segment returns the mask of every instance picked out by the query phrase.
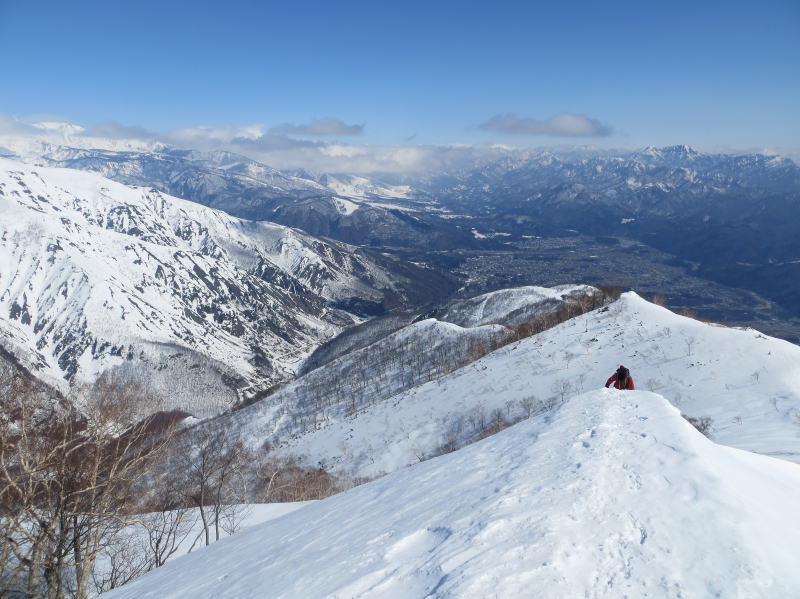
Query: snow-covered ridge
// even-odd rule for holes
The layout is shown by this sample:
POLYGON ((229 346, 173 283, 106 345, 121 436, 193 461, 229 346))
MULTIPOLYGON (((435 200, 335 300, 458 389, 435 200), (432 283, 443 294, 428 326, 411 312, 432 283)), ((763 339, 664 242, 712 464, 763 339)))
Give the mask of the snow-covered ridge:
MULTIPOLYGON (((282 446, 290 453, 297 443, 305 449, 305 441, 320 435, 338 447, 326 455, 322 451, 309 454, 314 464, 337 460, 349 443, 346 438, 362 439, 369 447, 388 441, 397 431, 388 423, 383 426, 373 422, 362 430, 358 416, 364 415, 369 423, 372 407, 392 399, 379 411, 389 421, 395 412, 402 418, 406 406, 397 402, 413 394, 428 381, 436 381, 515 338, 515 327, 525 318, 555 312, 581 295, 598 291, 590 286, 565 286, 555 288, 527 287, 505 290, 466 300, 455 300, 440 314, 436 311, 392 332, 377 331, 377 339, 364 332, 369 342, 354 348, 291 382, 268 397, 231 414, 204 423, 201 427, 222 428, 230 435, 238 435, 255 447, 267 442, 274 447, 282 446)), ((371 476, 385 471, 371 470, 357 473, 371 476)), ((375 469, 385 462, 373 459, 375 469)), ((372 323, 365 323, 361 327, 369 329, 372 323)), ((432 448, 426 447, 422 450, 427 454, 432 448)), ((338 467, 354 466, 348 462, 338 467)))
POLYGON ((399 471, 382 479, 306 507, 177 560, 106 596, 112 599, 244 598, 248 597, 367 598, 521 597, 533 590, 542 597, 746 597, 751 599, 798 596, 800 585, 794 550, 800 543, 800 521, 796 517, 800 485, 800 465, 716 445, 692 428, 664 398, 650 392, 601 390, 573 397, 556 412, 528 420, 467 448, 399 471))
POLYGON ((365 177, 350 175, 324 175, 319 179, 323 185, 338 195, 346 198, 361 199, 380 198, 408 199, 412 192, 412 187, 405 185, 389 185, 374 182, 365 177))
MULTIPOLYGON (((480 423, 497 413, 510 422, 583 391, 600 387, 621 362, 630 368, 638 388, 657 391, 689 416, 712 419, 712 438, 727 445, 800 462, 800 347, 750 330, 726 328, 682 317, 628 292, 613 305, 571 319, 540 334, 506 346, 458 370, 396 394, 379 403, 363 407, 352 414, 322 422, 318 428, 289 441, 280 451, 306 457, 309 464, 321 464, 332 470, 366 478, 391 472, 441 452, 444 446, 461 446, 480 434, 480 423)), ((236 417, 242 426, 227 426, 227 430, 240 430, 255 445, 266 439, 273 441, 274 424, 281 418, 281 394, 262 401, 236 417)), ((345 369, 355 379, 369 368, 357 359, 345 369)), ((380 379, 368 377, 369 383, 383 386, 399 373, 380 379)), ((284 390, 287 398, 295 397, 292 385, 284 390)), ((302 387, 304 377, 291 384, 302 387)))
POLYGON ((183 408, 199 408, 183 400, 231 402, 237 388, 266 386, 285 377, 314 346, 356 321, 352 316, 330 306, 351 300, 379 303, 396 281, 381 267, 349 245, 322 241, 294 229, 268 223, 247 221, 145 188, 131 188, 91 173, 31 166, 0 158, 0 341, 33 367, 35 373, 51 381, 91 382, 104 371, 120 371, 156 382, 183 408))
POLYGON ((498 323, 508 326, 515 326, 521 324, 537 314, 551 310, 565 301, 596 292, 593 287, 586 285, 561 285, 550 288, 531 286, 505 289, 488 293, 453 303, 440 318, 445 321, 467 327, 498 323))

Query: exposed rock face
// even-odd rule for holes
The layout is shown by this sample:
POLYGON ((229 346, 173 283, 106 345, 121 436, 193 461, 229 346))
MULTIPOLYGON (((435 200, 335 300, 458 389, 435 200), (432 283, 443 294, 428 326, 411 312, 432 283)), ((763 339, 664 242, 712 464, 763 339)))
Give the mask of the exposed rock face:
POLYGON ((336 242, 325 242, 293 229, 265 222, 250 222, 146 188, 131 188, 90 173, 28 166, 7 160, 0 161, 0 343, 20 357, 33 372, 56 384, 91 382, 105 372, 148 380, 168 396, 167 406, 210 412, 291 375, 297 363, 320 343, 358 321, 357 312, 379 311, 384 301, 412 296, 414 285, 407 276, 415 268, 336 242))

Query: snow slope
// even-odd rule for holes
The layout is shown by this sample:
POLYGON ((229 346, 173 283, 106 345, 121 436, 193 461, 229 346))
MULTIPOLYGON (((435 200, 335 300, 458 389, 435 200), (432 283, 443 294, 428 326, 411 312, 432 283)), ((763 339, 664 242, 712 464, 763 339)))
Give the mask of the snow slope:
MULTIPOLYGON (((370 407, 394 397, 404 398, 428 381, 436 380, 510 341, 515 336, 512 328, 523 318, 557 311, 581 295, 598 292, 591 286, 564 286, 554 288, 526 287, 495 292, 469 300, 454 300, 446 309, 434 311, 428 319, 423 317, 395 331, 388 332, 376 321, 377 329, 370 331, 372 322, 360 324, 362 344, 348 332, 344 334, 343 354, 291 382, 266 399, 204 425, 223 429, 242 436, 256 447, 267 441, 273 447, 298 438, 301 447, 306 434, 327 439, 325 449, 309 450, 315 465, 341 453, 352 435, 348 429, 354 428, 373 439, 364 439, 367 444, 381 443, 384 432, 389 438, 398 432, 389 424, 363 429, 347 417, 370 412, 370 407), (338 450, 329 448, 331 444, 339 446, 338 450)), ((395 400, 379 411, 389 419, 396 413, 405 413, 405 402, 397 409, 395 400)))
POLYGON ((264 400, 201 425, 216 429, 220 428, 248 439, 252 445, 263 445, 265 441, 275 445, 333 425, 340 433, 347 414, 354 414, 368 405, 374 405, 384 401, 401 391, 438 377, 464 364, 470 347, 496 347, 509 337, 510 331, 498 324, 466 328, 433 319, 427 319, 409 325, 379 341, 335 360, 289 383, 264 400))
POLYGON ((650 597, 666 598, 717 597, 750 599, 800 596, 800 574, 795 559, 800 540, 797 500, 800 495, 800 465, 716 445, 692 428, 666 400, 653 393, 600 390, 574 397, 553 413, 533 418, 459 451, 405 469, 374 482, 308 506, 175 561, 108 595, 109 599, 248 598, 468 598, 540 596, 549 598, 650 597))
POLYGON ((476 297, 451 299, 444 305, 425 313, 395 311, 367 321, 349 329, 316 350, 304 363, 300 371, 304 373, 319 367, 345 354, 378 342, 393 332, 420 320, 433 318, 439 321, 452 323, 462 328, 473 328, 490 324, 513 328, 535 316, 556 311, 567 302, 579 302, 580 296, 593 295, 600 296, 602 292, 588 285, 561 285, 552 288, 529 286, 505 289, 484 294, 476 297))
MULTIPOLYGON (((234 534, 283 516, 312 503, 308 501, 302 502, 258 504, 242 504, 235 506, 235 511, 228 511, 228 515, 236 517, 233 523, 230 518, 224 519, 220 531, 220 538, 230 537, 229 531, 235 530, 234 534)), ((190 508, 183 517, 174 540, 174 545, 170 545, 170 550, 174 548, 174 553, 168 556, 168 561, 201 549, 204 545, 204 530, 198 508, 190 508)), ((136 524, 128 525, 117 537, 117 542, 143 548, 142 553, 147 552, 150 540, 145 525, 152 514, 144 514, 136 524)), ((94 567, 94 580, 99 581, 106 581, 110 578, 108 575, 113 563, 114 553, 119 550, 118 545, 112 544, 100 552, 94 567)), ((215 531, 212 523, 210 532, 211 542, 215 542, 215 531)), ((99 592, 95 586, 95 595, 99 592)), ((169 539, 170 544, 174 539, 169 539)))
POLYGON ((247 221, 148 189, 128 187, 93 174, 65 169, 34 167, 0 158, 0 343, 27 361, 35 372, 50 382, 93 382, 103 371, 122 370, 169 390, 178 408, 198 409, 197 398, 229 403, 236 398, 235 390, 258 389, 285 378, 316 345, 359 320, 335 307, 352 302, 379 304, 387 290, 395 290, 398 280, 358 249, 335 242, 325 242, 293 229, 265 222, 247 221))
POLYGON ((537 286, 528 286, 505 289, 484 294, 471 298, 454 302, 439 319, 465 327, 470 327, 498 323, 508 326, 520 325, 532 317, 556 309, 564 300, 597 291, 589 285, 560 285, 549 288, 537 286))
MULTIPOLYGON (((712 418, 712 437, 720 443, 800 462, 800 347, 753 331, 722 327, 680 316, 628 292, 610 306, 572 319, 542 333, 504 347, 452 373, 419 385, 346 415, 328 410, 329 418, 321 418, 306 432, 285 440, 280 450, 288 454, 306 456, 309 463, 367 478, 390 472, 441 452, 445 446, 460 446, 478 437, 482 423, 495 411, 512 421, 588 389, 601 387, 620 363, 630 368, 638 387, 660 393, 689 416, 712 418)), ((282 400, 277 396, 255 404, 236 417, 242 428, 226 424, 226 430, 239 430, 255 445, 268 438, 273 443, 282 400)), ((345 370, 354 378, 367 368, 355 360, 345 370)), ((289 405, 294 397, 286 388, 289 405)), ((369 378, 378 388, 383 382, 369 378)))

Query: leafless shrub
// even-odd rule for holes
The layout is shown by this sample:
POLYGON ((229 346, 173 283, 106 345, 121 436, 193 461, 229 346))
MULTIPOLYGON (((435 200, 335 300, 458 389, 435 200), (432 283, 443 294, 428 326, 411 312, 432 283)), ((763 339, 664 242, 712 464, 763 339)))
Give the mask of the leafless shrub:
POLYGON ((436 456, 454 452, 459 448, 462 435, 462 432, 456 428, 451 426, 452 427, 447 428, 444 434, 442 443, 439 446, 432 454, 436 456))
POLYGON ((682 316, 704 323, 727 328, 727 325, 722 324, 717 322, 700 316, 695 312, 691 309, 685 308, 677 312, 682 316))
POLYGON ((165 564, 177 551, 182 543, 194 529, 198 518, 197 511, 190 509, 184 500, 184 489, 178 487, 183 481, 176 477, 170 476, 165 476, 158 486, 158 490, 141 509, 145 512, 140 518, 140 523, 147 540, 145 551, 148 561, 148 569, 156 568, 165 564))
POLYGON ((472 429, 477 432, 484 430, 487 426, 487 416, 485 411, 483 405, 478 405, 473 407, 468 416, 468 421, 472 429))
POLYGON ((567 395, 574 391, 574 387, 573 382, 568 379, 561 379, 555 380, 551 387, 552 392, 557 395, 562 404, 565 400, 567 395))
POLYGON ((244 504, 230 504, 223 507, 220 517, 220 524, 225 533, 230 536, 236 534, 241 528, 245 520, 249 517, 252 512, 252 506, 244 504))
POLYGON ((624 290, 623 286, 615 285, 606 285, 599 288, 601 292, 602 296, 603 303, 609 303, 616 300, 620 297, 624 290))
POLYGON ((537 398, 533 395, 524 397, 518 401, 525 418, 530 418, 534 414, 534 410, 537 403, 537 398))
POLYGON ((135 527, 128 527, 132 530, 122 530, 111 536, 99 555, 104 567, 94 567, 91 573, 92 583, 95 590, 101 594, 124 585, 152 569, 139 529, 135 527))
POLYGON ((712 422, 711 418, 707 417, 692 417, 682 413, 683 418, 689 422, 692 426, 705 436, 710 438, 712 426, 712 422))
POLYGON ((650 299, 651 303, 665 308, 668 306, 668 302, 666 296, 659 294, 653 294, 650 299))
POLYGON ((488 421, 485 426, 485 428, 478 432, 478 437, 481 439, 491 436, 510 426, 511 424, 503 415, 501 411, 496 409, 492 413, 488 421))
POLYGON ((276 458, 266 455, 261 457, 256 472, 256 482, 253 490, 255 501, 261 503, 302 501, 322 499, 338 492, 347 486, 346 482, 331 474, 321 467, 311 468, 303 466, 296 458, 276 458))

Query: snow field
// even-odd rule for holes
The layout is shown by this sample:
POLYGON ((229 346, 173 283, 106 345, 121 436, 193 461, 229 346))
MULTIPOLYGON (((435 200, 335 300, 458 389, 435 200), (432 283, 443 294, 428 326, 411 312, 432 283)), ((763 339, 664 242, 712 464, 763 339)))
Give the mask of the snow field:
MULTIPOLYGON (((436 380, 510 340, 515 333, 503 323, 517 324, 528 317, 554 312, 574 296, 594 291, 588 286, 563 286, 555 289, 528 287, 502 291, 452 303, 442 316, 416 321, 329 362, 281 388, 267 399, 203 425, 234 431, 255 448, 267 441, 273 447, 300 439, 311 431, 320 431, 332 426, 343 434, 332 440, 340 453, 349 451, 349 432, 340 428, 351 423, 350 416, 370 414, 371 408, 394 396, 405 397, 401 392, 412 393, 427 381, 436 380)), ((369 441, 371 453, 383 438, 381 431, 358 427, 359 434, 374 435, 369 441)), ((412 447, 413 455, 429 457, 438 445, 412 447)), ((313 465, 328 463, 327 455, 314 455, 313 465)), ((437 422, 440 436, 445 434, 450 425, 437 422)), ((355 476, 372 476, 384 471, 359 472, 355 476)), ((367 339, 371 338, 368 326, 364 333, 367 339)), ((340 455, 334 450, 329 456, 340 455)))
MULTIPOLYGON (((511 421, 526 416, 523 402, 534 397, 538 406, 552 405, 578 393, 602 386, 620 363, 630 368, 638 388, 655 390, 689 416, 712 418, 712 437, 720 443, 800 462, 800 347, 753 331, 720 327, 680 316, 628 292, 610 307, 579 316, 542 333, 500 349, 452 373, 405 391, 351 416, 332 421, 323 428, 285 441, 280 450, 286 454, 306 456, 308 464, 322 463, 330 470, 369 478, 410 465, 436 453, 451 434, 463 446, 473 433, 470 422, 481 414, 487 417, 496 409, 511 421), (757 381, 751 373, 760 372, 757 381)), ((239 417, 248 417, 245 433, 254 445, 272 433, 275 404, 268 401, 239 417)))
POLYGON ((113 598, 242 598, 254 596, 276 598, 474 598, 527 596, 533 588, 542 597, 723 597, 730 598, 791 597, 800 593, 800 573, 792 556, 800 540, 800 521, 795 517, 800 488, 800 465, 716 445, 690 426, 666 400, 654 393, 600 390, 573 397, 557 410, 528 420, 464 449, 396 472, 389 476, 303 508, 173 562, 106 596, 113 598))

